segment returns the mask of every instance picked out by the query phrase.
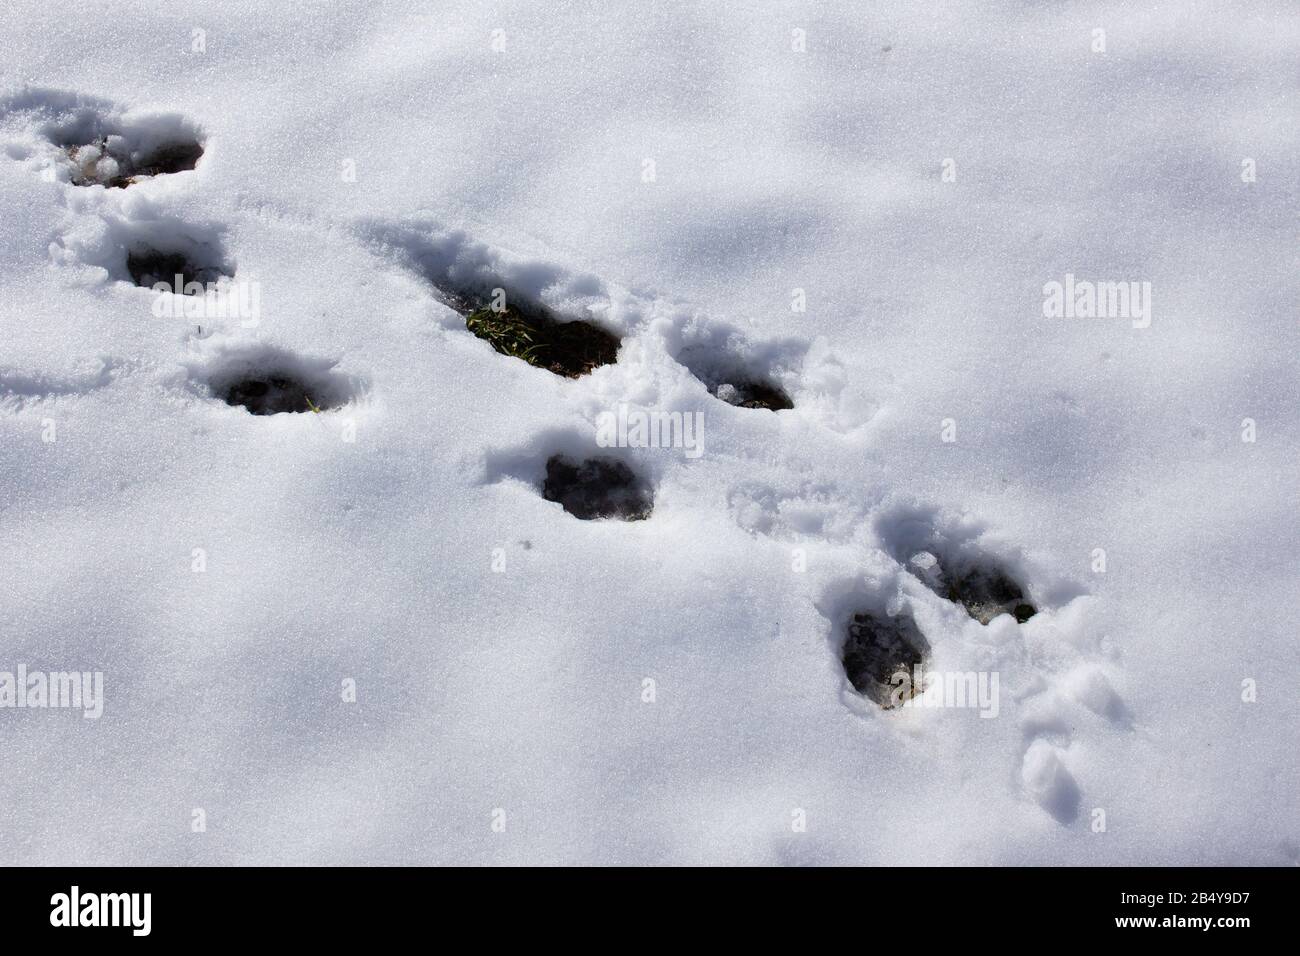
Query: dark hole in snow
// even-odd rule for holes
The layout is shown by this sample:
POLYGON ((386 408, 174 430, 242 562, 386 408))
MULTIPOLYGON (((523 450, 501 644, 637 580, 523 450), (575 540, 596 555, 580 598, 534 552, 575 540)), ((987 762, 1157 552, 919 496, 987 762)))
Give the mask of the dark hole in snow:
POLYGON ((171 174, 195 169, 199 160, 204 154, 203 148, 197 141, 167 143, 140 160, 136 168, 135 177, 141 177, 171 174))
POLYGON ((195 169, 204 152, 202 145, 195 140, 184 140, 164 143, 143 154, 132 151, 120 135, 104 135, 93 142, 65 145, 66 151, 73 164, 72 181, 74 185, 83 186, 101 185, 110 188, 126 188, 142 179, 195 169))
POLYGON ((620 341, 617 337, 594 325, 579 320, 562 322, 550 316, 543 309, 511 306, 499 311, 486 307, 471 311, 466 317, 467 328, 471 333, 489 342, 498 353, 515 357, 564 377, 575 378, 588 373, 597 367, 616 362, 620 341))
POLYGON ((783 390, 775 386, 760 382, 740 380, 736 382, 726 382, 710 387, 709 391, 718 398, 737 407, 757 409, 782 410, 794 408, 793 403, 783 390))
POLYGON ((183 286, 196 282, 203 285, 214 283, 228 274, 224 269, 199 263, 183 252, 162 250, 150 248, 140 248, 128 252, 126 266, 128 272, 136 285, 149 289, 160 282, 175 287, 176 277, 180 275, 183 286))
POLYGON ((356 381, 333 372, 334 361, 302 357, 279 349, 264 347, 240 353, 222 355, 198 376, 212 395, 229 405, 241 407, 258 416, 292 413, 321 412, 340 407, 351 401, 356 392, 356 381))
POLYGON ((793 402, 783 389, 771 381, 769 376, 751 360, 747 360, 726 346, 694 345, 680 351, 677 358, 715 397, 736 407, 777 411, 794 408, 793 402))
POLYGON ((304 413, 310 411, 322 411, 338 404, 287 373, 271 373, 240 378, 222 387, 218 392, 219 397, 229 405, 243 407, 253 415, 270 415, 282 413, 304 413))
POLYGON ((847 626, 847 632, 842 651, 842 662, 846 676, 857 691, 887 710, 913 697, 917 689, 913 685, 913 670, 929 656, 930 646, 910 615, 903 613, 893 617, 871 612, 861 612, 853 615, 847 626), (901 672, 907 673, 907 680, 895 677, 901 672))
POLYGON ((468 331, 489 343, 498 352, 564 377, 575 378, 617 361, 621 338, 588 320, 573 319, 548 307, 541 298, 545 289, 564 280, 560 274, 539 267, 524 271, 518 283, 499 272, 496 254, 460 233, 430 237, 418 229, 397 228, 376 234, 386 251, 396 246, 402 259, 437 290, 440 301, 464 317, 468 331))
POLYGON ((649 517, 653 507, 653 492, 624 462, 608 458, 593 458, 577 463, 558 454, 547 460, 543 496, 546 500, 560 503, 565 511, 583 520, 614 518, 628 521, 643 520, 649 517))
POLYGON ((1012 614, 1018 622, 1024 623, 1036 614, 1036 609, 1027 599, 1021 587, 1001 570, 990 564, 972 564, 957 572, 949 571, 931 552, 918 552, 908 562, 908 569, 938 595, 963 606, 971 617, 986 625, 1002 613, 1012 614))

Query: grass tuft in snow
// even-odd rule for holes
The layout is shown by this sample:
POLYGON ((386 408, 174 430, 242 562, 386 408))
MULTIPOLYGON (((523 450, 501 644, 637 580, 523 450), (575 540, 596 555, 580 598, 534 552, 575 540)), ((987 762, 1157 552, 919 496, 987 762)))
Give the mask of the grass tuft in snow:
POLYGON ((527 314, 514 308, 500 310, 484 307, 471 312, 466 318, 467 330, 491 344, 496 351, 565 377, 575 378, 591 372, 594 368, 615 362, 620 342, 618 338, 589 323, 579 321, 559 322, 540 314, 527 314))
POLYGON ((530 364, 542 366, 538 356, 545 346, 533 338, 534 326, 524 320, 516 313, 508 309, 498 312, 490 308, 481 308, 471 313, 466 319, 467 328, 476 336, 489 342, 497 352, 526 361, 530 364))

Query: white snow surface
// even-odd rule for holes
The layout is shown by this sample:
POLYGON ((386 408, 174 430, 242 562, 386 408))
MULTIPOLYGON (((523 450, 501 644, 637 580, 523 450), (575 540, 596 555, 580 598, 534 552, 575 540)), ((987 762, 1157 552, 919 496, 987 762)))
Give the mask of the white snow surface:
POLYGON ((1281 864, 1300 862, 1297 292, 1299 9, 1292 3, 787 2, 188 2, 114 5, 8 0, 0 17, 0 669, 102 671, 104 716, 57 709, 0 708, 0 863, 1281 864), (645 522, 579 521, 538 490, 548 456, 595 452, 595 421, 618 408, 704 413, 704 449, 609 449, 654 485, 655 511, 645 522), (492 351, 428 281, 432 268, 488 278, 623 336, 618 361, 572 381, 492 351), (912 613, 940 670, 998 672, 1000 710, 880 708, 852 691, 839 660, 846 614, 872 607, 912 613), (262 291, 260 324, 159 317, 122 268, 127 247, 150 238, 190 244, 262 291), (114 189, 78 185, 50 130, 91 114, 131 145, 189 130, 205 148, 197 168, 114 189), (919 541, 981 553, 1024 585, 1039 614, 981 625, 906 569, 919 541), (211 395, 212 376, 270 356, 328 379, 345 404, 319 413, 254 416, 211 395), (1151 321, 1043 317, 1044 284, 1079 279, 1151 282, 1151 321), (754 369, 786 388, 793 410, 740 409, 715 398, 679 359, 754 369))

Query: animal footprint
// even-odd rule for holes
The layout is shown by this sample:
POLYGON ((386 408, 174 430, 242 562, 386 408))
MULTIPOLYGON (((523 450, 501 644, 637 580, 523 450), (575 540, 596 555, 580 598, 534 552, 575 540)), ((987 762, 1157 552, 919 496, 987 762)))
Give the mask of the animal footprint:
POLYGON ((877 531, 890 555, 918 580, 940 597, 963 606, 971 617, 986 625, 999 615, 1010 614, 1023 624, 1038 612, 1020 585, 988 554, 976 543, 982 529, 959 526, 945 531, 938 527, 935 510, 915 509, 901 513, 889 513, 876 520, 877 531))
POLYGON ((190 294, 194 284, 205 287, 221 279, 233 277, 233 269, 225 263, 215 250, 194 242, 178 242, 174 240, 155 246, 141 242, 126 251, 125 271, 137 286, 150 289, 159 284, 184 290, 184 294, 190 294))
POLYGON ((133 148, 127 137, 120 133, 103 133, 90 136, 90 142, 63 146, 71 163, 71 182, 78 186, 103 186, 109 188, 125 188, 144 179, 195 169, 203 153, 202 145, 195 141, 181 141, 162 144, 147 151, 133 148))
POLYGON ((504 306, 499 310, 486 306, 477 309, 466 316, 466 326, 471 333, 489 342, 498 353, 518 358, 563 377, 577 378, 602 365, 611 364, 617 359, 619 340, 609 333, 589 323, 579 321, 561 322, 547 315, 542 308, 534 306, 504 306))
POLYGON ((741 408, 764 409, 775 411, 794 408, 792 400, 780 387, 763 379, 760 373, 747 369, 724 356, 707 353, 700 354, 686 353, 678 356, 678 360, 704 383, 709 393, 728 404, 741 408))
POLYGON ((92 267, 101 276, 149 289, 160 283, 184 294, 197 293, 194 283, 206 287, 235 275, 235 264, 225 251, 222 239, 223 230, 219 225, 186 222, 170 217, 157 216, 151 204, 140 203, 126 216, 110 215, 80 217, 51 247, 51 257, 61 265, 74 268, 92 267), (179 275, 181 288, 175 287, 179 275))
POLYGON ((892 616, 877 611, 862 611, 852 615, 846 626, 841 658, 846 677, 857 691, 887 709, 899 706, 917 693, 911 675, 929 658, 930 646, 910 614, 904 611, 892 616), (899 678, 900 672, 907 677, 899 678))
POLYGON ((1021 588, 987 558, 969 558, 962 561, 952 560, 946 565, 931 551, 920 551, 910 557, 906 564, 907 569, 935 593, 948 600, 962 605, 973 618, 986 625, 1000 614, 1010 613, 1022 624, 1035 615, 1036 609, 1028 602, 1021 588))
POLYGON ((302 358, 284 350, 267 347, 243 348, 227 348, 203 367, 192 370, 194 379, 212 395, 229 405, 243 408, 253 415, 261 416, 289 413, 321 412, 337 408, 352 400, 358 392, 355 383, 332 371, 336 363, 328 360, 302 358))
POLYGON ((198 127, 180 115, 129 110, 108 101, 82 95, 46 89, 30 89, 0 102, 0 122, 16 131, 10 145, 11 153, 32 157, 73 185, 86 187, 125 188, 151 178, 195 169, 204 152, 204 143, 198 127))
POLYGON ((363 236, 378 250, 395 258, 433 287, 441 301, 464 317, 468 331, 489 343, 498 353, 514 357, 563 377, 576 378, 617 360, 621 339, 600 325, 562 315, 542 301, 542 291, 567 286, 581 302, 598 296, 600 285, 589 277, 570 276, 555 267, 514 259, 505 253, 469 238, 464 232, 444 230, 435 225, 392 225, 376 223, 363 227, 363 236))
POLYGON ((612 458, 591 458, 577 462, 562 455, 554 455, 546 462, 546 476, 542 487, 543 497, 549 501, 558 502, 566 512, 584 520, 612 518, 628 521, 644 520, 649 517, 653 507, 653 493, 648 484, 640 479, 626 463, 612 458))
POLYGON ((693 318, 677 331, 670 348, 678 362, 703 384, 711 395, 735 407, 776 411, 794 408, 794 403, 779 382, 775 368, 792 359, 795 346, 792 342, 769 343, 759 346, 750 343, 738 329, 724 323, 693 318))

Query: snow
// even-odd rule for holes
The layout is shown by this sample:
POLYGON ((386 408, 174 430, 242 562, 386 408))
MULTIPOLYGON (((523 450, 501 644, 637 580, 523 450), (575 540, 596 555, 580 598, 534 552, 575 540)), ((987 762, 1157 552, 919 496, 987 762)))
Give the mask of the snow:
POLYGON ((626 3, 187 2, 148 12, 9 0, 0 50, 0 670, 103 672, 104 714, 0 706, 0 863, 453 863, 1280 864, 1300 861, 1297 455, 1297 11, 1287 3, 1076 4, 626 3), (999 712, 919 706, 884 710, 852 691, 838 657, 846 619, 856 611, 912 615, 931 647, 930 669, 999 674, 999 712), (676 448, 601 448, 654 486, 648 521, 580 521, 540 494, 548 457, 596 454, 596 422, 621 406, 704 417, 703 455, 676 448), (478 295, 500 286, 623 337, 617 362, 570 381, 503 355, 472 335, 431 279, 478 295), (132 284, 125 257, 146 248, 182 253, 231 288, 259 290, 258 320, 157 315, 157 293, 132 284), (981 625, 933 584, 962 561, 999 569, 1024 587, 1038 614, 981 625), (1043 316, 1045 284, 1149 281, 1151 320, 1043 316), (214 396, 245 375, 285 373, 312 383, 330 402, 320 413, 253 415, 214 396), (204 145, 197 168, 104 189, 157 146, 190 135, 204 145), (793 410, 742 409, 724 401, 747 374, 785 390, 793 410), (65 150, 66 131, 105 135, 106 159, 65 150))

